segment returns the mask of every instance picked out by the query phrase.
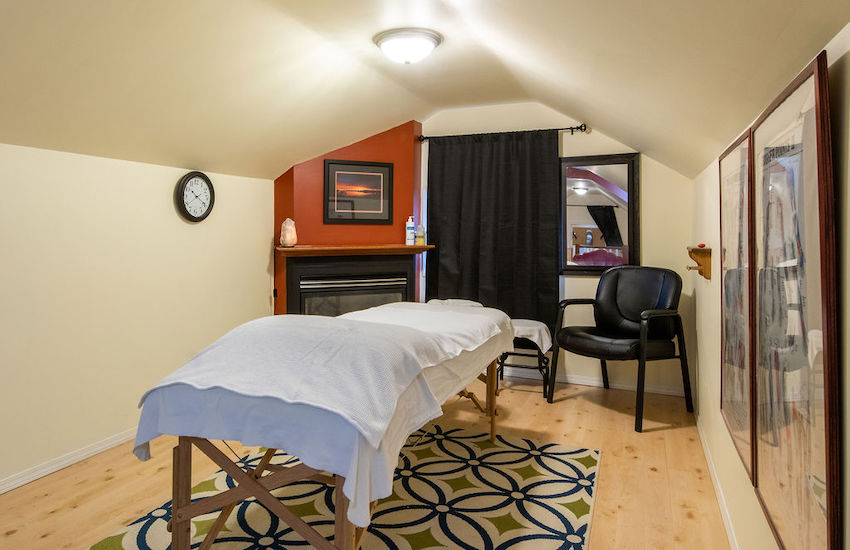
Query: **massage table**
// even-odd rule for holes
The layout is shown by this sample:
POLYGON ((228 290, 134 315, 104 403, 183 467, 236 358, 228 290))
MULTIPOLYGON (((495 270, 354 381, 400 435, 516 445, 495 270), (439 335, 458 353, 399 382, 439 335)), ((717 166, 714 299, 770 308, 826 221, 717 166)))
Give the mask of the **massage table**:
POLYGON ((244 324, 228 333, 144 394, 134 453, 141 461, 150 458, 149 441, 165 433, 179 437, 173 452, 172 550, 189 550, 192 518, 222 509, 199 549, 209 549, 237 502, 254 497, 318 549, 357 550, 376 501, 390 495, 398 456, 409 435, 442 413, 440 405, 455 394, 464 394, 468 383, 482 377, 487 387, 486 406, 492 440, 495 434, 497 373, 495 360, 513 344, 512 321, 502 311, 486 308, 400 302, 331 317, 296 315, 269 316, 244 324), (336 484, 333 542, 295 515, 270 493, 275 489, 303 478, 336 484), (191 449, 198 448, 233 478, 238 486, 204 499, 191 500, 191 449), (248 446, 262 446, 268 449, 255 469, 244 471, 208 439, 237 440, 248 446), (277 448, 299 458, 300 464, 283 466, 271 463, 277 448))

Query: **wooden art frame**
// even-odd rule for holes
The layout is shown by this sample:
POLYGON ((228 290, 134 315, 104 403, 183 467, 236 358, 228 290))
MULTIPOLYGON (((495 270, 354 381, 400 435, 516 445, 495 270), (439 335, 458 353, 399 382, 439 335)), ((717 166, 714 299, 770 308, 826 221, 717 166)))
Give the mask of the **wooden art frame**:
MULTIPOLYGON (((584 156, 561 158, 561 200, 560 275, 598 276, 613 265, 640 265, 640 153, 623 153, 621 154, 584 156), (569 181, 573 178, 570 170, 580 170, 603 165, 625 165, 627 170, 627 218, 626 226, 628 234, 621 244, 626 252, 626 260, 620 264, 610 263, 591 265, 576 265, 570 261, 574 240, 569 225, 570 221, 569 210, 568 199, 570 195, 569 181)), ((590 173, 598 187, 610 187, 605 194, 619 191, 609 182, 590 173)), ((603 253, 609 248, 607 242, 592 253, 603 253)))
POLYGON ((752 362, 755 373, 755 465, 756 493, 780 548, 823 548, 835 550, 842 549, 841 466, 837 294, 836 204, 832 170, 826 52, 822 52, 763 112, 752 127, 752 200, 750 204, 753 220, 751 268, 756 278, 750 288, 755 300, 755 316, 751 318, 750 333, 755 333, 752 362))
POLYGON ((389 225, 393 223, 393 163, 333 160, 325 159, 324 166, 323 219, 325 224, 356 224, 389 225))
POLYGON ((731 437, 752 482, 756 483, 757 462, 754 424, 756 400, 753 333, 750 329, 755 310, 755 302, 753 292, 755 277, 752 269, 754 249, 750 244, 750 237, 753 233, 752 200, 752 135, 749 129, 726 149, 719 159, 721 298, 721 385, 720 408, 731 437))

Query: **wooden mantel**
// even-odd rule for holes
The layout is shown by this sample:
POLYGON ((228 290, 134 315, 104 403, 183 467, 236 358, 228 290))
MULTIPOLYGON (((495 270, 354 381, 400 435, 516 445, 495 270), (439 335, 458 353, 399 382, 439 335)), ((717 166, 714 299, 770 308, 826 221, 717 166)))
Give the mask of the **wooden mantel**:
POLYGON ((413 245, 380 244, 376 245, 298 245, 291 247, 275 246, 275 253, 287 257, 316 256, 344 256, 367 255, 408 255, 417 254, 432 249, 435 245, 413 245))

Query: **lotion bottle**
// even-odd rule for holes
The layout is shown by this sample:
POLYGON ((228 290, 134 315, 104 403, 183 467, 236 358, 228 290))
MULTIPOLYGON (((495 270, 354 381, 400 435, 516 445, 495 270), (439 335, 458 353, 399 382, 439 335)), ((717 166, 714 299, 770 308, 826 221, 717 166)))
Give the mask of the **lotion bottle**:
POLYGON ((410 215, 406 223, 405 230, 406 237, 405 238, 405 245, 411 246, 415 244, 415 226, 414 221, 412 215, 410 215))

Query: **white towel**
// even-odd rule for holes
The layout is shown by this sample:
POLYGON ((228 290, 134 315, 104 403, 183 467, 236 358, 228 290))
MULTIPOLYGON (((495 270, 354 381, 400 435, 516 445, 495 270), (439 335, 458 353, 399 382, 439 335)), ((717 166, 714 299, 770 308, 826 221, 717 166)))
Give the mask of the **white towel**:
POLYGON ((477 307, 484 307, 480 302, 470 300, 462 299, 430 299, 426 304, 435 305, 460 306, 477 307))
POLYGON ((411 302, 396 302, 362 310, 347 313, 337 318, 413 328, 426 333, 437 342, 448 358, 454 357, 465 351, 474 349, 501 331, 496 315, 505 316, 501 311, 485 308, 451 307, 444 305, 426 304, 411 302))
POLYGON ((524 319, 512 319, 512 323, 514 328, 514 335, 518 338, 525 338, 535 343, 542 352, 546 352, 552 347, 552 339, 548 327, 540 321, 524 319))
MULTIPOLYGON (((261 318, 233 329, 143 395, 139 406, 157 389, 182 383, 199 389, 219 388, 249 397, 269 397, 292 403, 311 405, 338 414, 352 424, 370 444, 377 448, 395 410, 398 398, 425 368, 459 355, 465 349, 474 349, 499 331, 497 326, 480 317, 477 329, 461 334, 451 332, 436 334, 406 327, 328 317, 300 315, 282 315, 261 318)), ((440 415, 440 405, 428 390, 427 413, 433 417, 440 415)), ((447 323, 458 329, 457 323, 447 323)))

